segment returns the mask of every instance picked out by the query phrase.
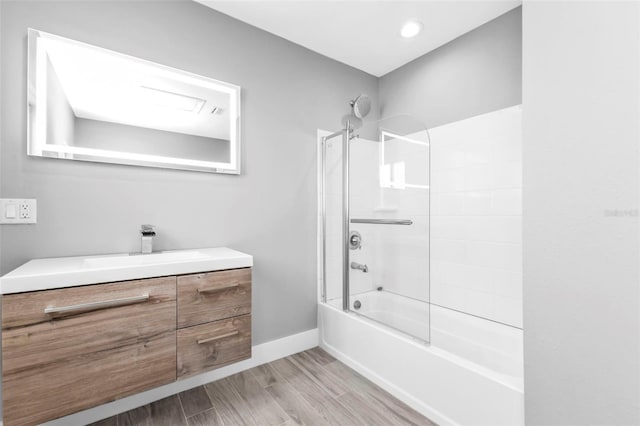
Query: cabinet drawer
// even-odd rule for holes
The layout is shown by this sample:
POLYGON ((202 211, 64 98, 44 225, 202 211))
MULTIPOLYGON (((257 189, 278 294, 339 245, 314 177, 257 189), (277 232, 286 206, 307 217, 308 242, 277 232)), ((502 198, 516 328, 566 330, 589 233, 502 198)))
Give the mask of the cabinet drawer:
POLYGON ((177 278, 178 328, 186 327, 250 313, 251 309, 251 268, 246 268, 180 276, 177 278))
POLYGON ((5 425, 34 425, 176 380, 175 362, 176 356, 175 338, 176 292, 176 277, 167 277, 8 295, 2 297, 2 390, 5 425))
POLYGON ((251 314, 177 330, 177 374, 178 378, 188 377, 193 375, 251 357, 251 314))

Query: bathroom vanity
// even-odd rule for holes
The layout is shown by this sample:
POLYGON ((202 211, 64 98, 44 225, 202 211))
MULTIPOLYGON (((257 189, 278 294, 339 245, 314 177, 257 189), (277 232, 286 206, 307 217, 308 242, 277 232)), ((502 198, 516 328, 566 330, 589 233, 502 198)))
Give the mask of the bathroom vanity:
POLYGON ((133 256, 116 255, 32 260, 1 278, 2 306, 2 392, 5 426, 38 424, 251 357, 251 256, 224 247, 133 256))

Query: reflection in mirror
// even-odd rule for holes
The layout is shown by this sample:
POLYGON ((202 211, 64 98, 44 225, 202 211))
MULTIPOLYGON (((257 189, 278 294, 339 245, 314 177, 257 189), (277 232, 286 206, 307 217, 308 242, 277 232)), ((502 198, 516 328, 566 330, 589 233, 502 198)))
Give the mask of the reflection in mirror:
POLYGON ((29 132, 28 154, 36 156, 215 172, 240 174, 239 116, 240 112, 240 87, 46 33, 29 29, 29 79, 28 102, 29 132))
POLYGON ((429 171, 430 157, 430 147, 429 135, 422 122, 411 116, 405 115, 400 115, 385 118, 379 121, 376 126, 368 125, 359 132, 375 140, 380 140, 379 157, 379 180, 381 188, 404 189, 428 190, 430 185, 429 171), (376 130, 379 135, 374 136, 376 130))
POLYGON ((385 188, 405 189, 406 188, 429 189, 429 169, 424 166, 429 164, 429 147, 428 134, 423 131, 405 136, 382 130, 380 134, 381 145, 380 150, 380 187, 385 188))

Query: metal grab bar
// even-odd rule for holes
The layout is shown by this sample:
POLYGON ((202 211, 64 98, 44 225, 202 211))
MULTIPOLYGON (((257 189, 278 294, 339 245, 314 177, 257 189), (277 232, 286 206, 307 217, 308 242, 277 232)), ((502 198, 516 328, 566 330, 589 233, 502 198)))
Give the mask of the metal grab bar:
POLYGON ((377 224, 398 225, 412 225, 414 221, 407 219, 351 219, 350 221, 351 223, 372 224, 377 224))
POLYGON ((146 302, 149 300, 149 294, 143 294, 145 295, 110 300, 73 305, 58 307, 53 307, 49 306, 44 309, 44 314, 49 314, 66 313, 80 311, 80 312, 128 305, 146 302))
POLYGON ((209 338, 197 339, 196 341, 198 345, 200 345, 213 342, 224 339, 230 337, 235 336, 239 334, 239 333, 238 329, 234 331, 230 332, 216 336, 208 337, 209 338))

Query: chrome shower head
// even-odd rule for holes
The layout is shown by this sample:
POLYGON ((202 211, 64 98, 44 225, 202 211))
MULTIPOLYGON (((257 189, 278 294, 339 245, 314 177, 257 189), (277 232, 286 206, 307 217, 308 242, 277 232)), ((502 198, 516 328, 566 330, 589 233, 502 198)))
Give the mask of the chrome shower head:
POLYGON ((351 106, 354 114, 357 118, 362 119, 370 113, 371 107, 371 101, 368 95, 364 94, 360 94, 355 100, 351 101, 351 106))
POLYGON ((371 101, 367 94, 361 94, 349 103, 352 109, 351 113, 346 115, 342 117, 342 125, 346 126, 347 122, 349 122, 350 131, 362 127, 363 123, 363 118, 370 112, 371 108, 371 101))

